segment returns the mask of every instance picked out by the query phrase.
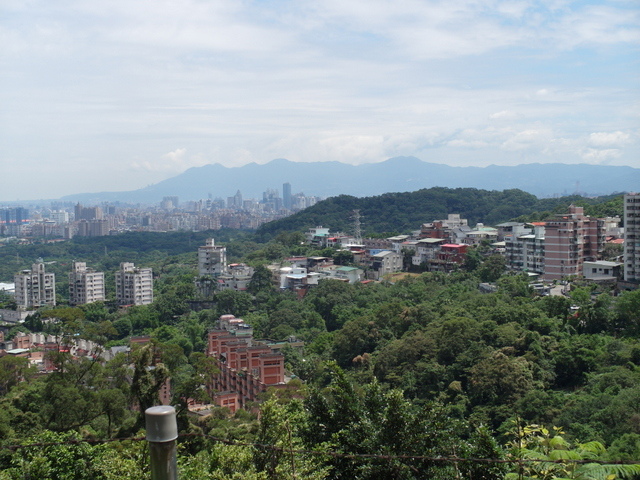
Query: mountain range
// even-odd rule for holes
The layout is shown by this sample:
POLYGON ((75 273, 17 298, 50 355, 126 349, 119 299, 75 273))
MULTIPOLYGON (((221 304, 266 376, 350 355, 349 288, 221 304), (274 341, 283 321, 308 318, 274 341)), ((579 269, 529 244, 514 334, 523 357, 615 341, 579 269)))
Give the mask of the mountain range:
POLYGON ((415 157, 394 157, 383 162, 364 164, 355 166, 338 162, 326 162, 306 163, 277 159, 262 165, 253 163, 240 167, 226 167, 220 164, 212 164, 191 168, 178 175, 155 184, 134 191, 75 194, 60 199, 90 204, 104 202, 158 203, 165 196, 178 196, 181 201, 230 196, 240 190, 244 198, 261 198, 264 191, 269 188, 281 190, 283 182, 291 183, 293 193, 302 192, 309 196, 329 197, 344 194, 356 196, 371 196, 389 192, 404 192, 433 187, 469 187, 489 190, 520 189, 540 197, 547 197, 579 193, 585 195, 600 195, 637 190, 640 185, 640 169, 626 166, 609 166, 582 164, 525 164, 514 166, 458 167, 425 162, 415 157))

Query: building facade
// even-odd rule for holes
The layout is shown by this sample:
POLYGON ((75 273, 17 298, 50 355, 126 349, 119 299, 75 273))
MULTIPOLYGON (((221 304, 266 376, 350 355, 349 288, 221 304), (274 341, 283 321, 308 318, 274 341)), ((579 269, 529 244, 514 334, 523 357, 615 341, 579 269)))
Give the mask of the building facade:
POLYGON ((138 268, 132 263, 123 262, 120 266, 120 270, 116 272, 115 276, 116 290, 116 300, 118 305, 144 305, 153 303, 153 281, 151 268, 138 268))
POLYGON ((284 356, 265 344, 254 340, 248 327, 241 319, 237 319, 231 315, 223 315, 220 320, 220 329, 208 331, 207 355, 215 358, 219 371, 213 375, 209 388, 219 406, 228 406, 233 412, 238 408, 246 406, 248 402, 256 401, 259 393, 263 392, 270 386, 276 387, 285 386, 285 379, 284 356))
POLYGON ((560 214, 545 223, 545 237, 544 278, 549 281, 560 280, 570 276, 577 276, 582 275, 584 261, 598 260, 604 248, 605 236, 604 220, 585 216, 582 207, 571 205, 567 214, 560 214))
POLYGON ((72 266, 72 270, 69 276, 69 303, 72 305, 81 305, 105 300, 105 288, 104 273, 93 270, 86 267, 86 263, 82 262, 73 262, 72 266))
POLYGON ((624 196, 624 280, 628 282, 636 282, 640 283, 640 194, 636 193, 631 193, 624 196))
POLYGON ((226 247, 222 246, 216 246, 213 238, 211 238, 206 240, 206 244, 198 248, 198 271, 200 276, 218 276, 226 272, 226 261, 227 263, 226 247))
POLYGON ((46 273, 44 263, 39 261, 32 265, 32 270, 24 270, 14 276, 15 290, 15 300, 18 307, 27 308, 33 308, 43 306, 56 306, 55 274, 51 273, 46 273))

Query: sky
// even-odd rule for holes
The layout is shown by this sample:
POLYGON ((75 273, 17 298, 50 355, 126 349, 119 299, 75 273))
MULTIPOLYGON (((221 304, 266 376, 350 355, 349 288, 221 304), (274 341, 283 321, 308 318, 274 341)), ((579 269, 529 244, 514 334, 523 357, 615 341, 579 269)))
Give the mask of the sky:
POLYGON ((311 0, 103 0, 0 0, 0 201, 58 197, 72 193, 133 190, 179 174, 189 168, 216 162, 231 167, 281 158, 301 162, 334 161, 355 164, 378 162, 397 156, 414 156, 429 162, 460 166, 514 165, 524 163, 583 163, 640 167, 640 4, 635 0, 582 1, 546 0, 311 0))

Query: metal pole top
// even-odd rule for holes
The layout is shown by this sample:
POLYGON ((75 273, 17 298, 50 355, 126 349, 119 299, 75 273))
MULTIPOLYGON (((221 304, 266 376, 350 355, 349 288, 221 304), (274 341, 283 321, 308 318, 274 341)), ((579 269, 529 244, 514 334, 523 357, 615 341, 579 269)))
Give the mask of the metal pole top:
POLYGON ((146 431, 146 439, 150 442, 167 442, 176 440, 178 436, 176 416, 175 408, 171 406, 155 406, 149 408, 145 411, 146 431))

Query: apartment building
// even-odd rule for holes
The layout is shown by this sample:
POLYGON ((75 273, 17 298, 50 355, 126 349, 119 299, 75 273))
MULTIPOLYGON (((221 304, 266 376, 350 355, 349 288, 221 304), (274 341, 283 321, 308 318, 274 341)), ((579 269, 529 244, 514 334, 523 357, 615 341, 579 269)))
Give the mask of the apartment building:
POLYGON ((27 308, 33 308, 43 306, 56 306, 55 274, 51 273, 46 273, 44 263, 40 260, 33 264, 31 270, 24 270, 14 276, 15 290, 15 300, 18 307, 27 308))
POLYGON ((605 229, 604 220, 585 216, 582 207, 571 205, 567 214, 560 214, 545 223, 545 253, 544 278, 549 281, 560 280, 569 276, 582 274, 584 261, 598 260, 604 248, 605 236, 605 229))
POLYGON ((208 332, 207 355, 216 359, 219 370, 212 378, 209 388, 214 395, 216 404, 230 408, 232 412, 244 406, 249 402, 256 401, 259 393, 264 392, 269 386, 285 386, 284 355, 277 353, 269 346, 253 339, 250 328, 241 319, 237 319, 231 315, 223 315, 218 323, 221 328, 208 332))
POLYGON ((198 270, 200 276, 217 276, 226 272, 226 261, 227 263, 226 247, 222 246, 216 246, 214 238, 206 239, 206 244, 198 248, 198 270))
POLYGON ((69 303, 72 305, 81 305, 105 300, 105 286, 104 273, 96 271, 87 267, 85 262, 73 262, 72 266, 72 270, 69 274, 69 303))
POLYGON ((542 275, 545 271, 545 226, 544 222, 537 222, 527 227, 523 224, 515 224, 509 225, 509 233, 504 234, 505 250, 505 254, 507 266, 512 270, 525 272, 542 275))
POLYGON ((123 262, 120 266, 120 270, 115 273, 116 291, 116 300, 118 305, 144 305, 153 303, 153 281, 151 268, 138 268, 132 263, 123 262))
POLYGON ((624 196, 624 280, 628 282, 640 282, 640 193, 631 193, 624 196))

